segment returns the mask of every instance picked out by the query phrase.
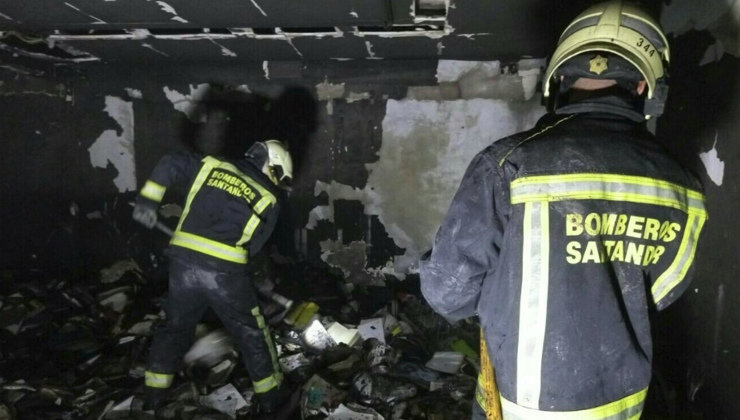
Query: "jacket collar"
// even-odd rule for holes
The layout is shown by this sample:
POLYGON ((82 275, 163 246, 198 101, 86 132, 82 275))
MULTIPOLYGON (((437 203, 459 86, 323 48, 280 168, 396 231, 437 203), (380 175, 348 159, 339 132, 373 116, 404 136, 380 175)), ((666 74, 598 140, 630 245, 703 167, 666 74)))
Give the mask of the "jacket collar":
POLYGON ((643 114, 637 111, 633 105, 625 98, 614 95, 610 95, 586 99, 563 106, 555 110, 556 115, 592 113, 605 114, 626 118, 632 121, 640 123, 646 122, 643 114))

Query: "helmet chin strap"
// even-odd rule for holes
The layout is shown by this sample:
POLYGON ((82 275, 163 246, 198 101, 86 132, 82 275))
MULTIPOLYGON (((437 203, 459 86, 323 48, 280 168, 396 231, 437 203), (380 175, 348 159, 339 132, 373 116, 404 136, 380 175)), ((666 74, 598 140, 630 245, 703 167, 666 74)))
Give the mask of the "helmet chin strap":
POLYGON ((269 160, 269 151, 264 142, 255 142, 248 150, 245 154, 245 157, 252 159, 255 165, 260 168, 263 173, 276 185, 278 185, 279 181, 276 176, 272 167, 268 166, 269 160))
POLYGON ((268 160, 268 150, 266 145, 262 142, 255 142, 247 151, 244 156, 254 160, 257 167, 263 168, 267 164, 268 160))

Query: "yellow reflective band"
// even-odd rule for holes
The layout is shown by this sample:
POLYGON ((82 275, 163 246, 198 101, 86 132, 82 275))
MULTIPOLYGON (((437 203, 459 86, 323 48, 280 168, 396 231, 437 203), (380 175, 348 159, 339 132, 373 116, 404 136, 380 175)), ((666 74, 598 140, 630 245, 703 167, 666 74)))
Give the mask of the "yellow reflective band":
POLYGON ((252 309, 251 313, 255 318, 257 322, 259 328, 262 330, 265 342, 270 354, 274 375, 279 379, 278 383, 282 382, 282 370, 280 369, 276 352, 275 346, 272 339, 269 328, 266 325, 264 318, 260 312, 259 306, 257 306, 252 309))
POLYGON ((666 271, 660 275, 651 288, 653 299, 656 305, 680 283, 684 278, 693 261, 695 254, 700 233, 705 222, 706 218, 699 215, 690 214, 688 217, 682 240, 677 253, 675 259, 666 271))
POLYGON ((391 331, 391 335, 394 336, 395 336, 401 333, 403 330, 400 325, 396 325, 391 331))
POLYGON ((163 186, 150 180, 147 180, 143 188, 141 189, 140 194, 144 197, 153 201, 157 202, 161 202, 167 188, 163 186))
POLYGON ((218 161, 209 157, 207 157, 202 160, 204 163, 195 179, 187 197, 185 205, 176 230, 175 235, 181 232, 182 225, 189 213, 191 206, 193 200, 205 182, 213 166, 213 161, 218 162, 218 161))
POLYGON ((277 201, 274 195, 267 190, 267 189, 247 175, 240 171, 237 167, 232 164, 227 162, 223 162, 209 156, 203 159, 203 161, 208 163, 212 166, 222 168, 234 173, 248 183, 250 187, 254 187, 260 194, 263 199, 267 198, 269 202, 274 203, 277 201))
POLYGON ((165 374, 146 371, 145 374, 145 385, 149 387, 160 388, 169 388, 174 380, 174 374, 165 374))
POLYGON ((647 392, 647 387, 645 389, 616 401, 597 407, 589 409, 574 411, 543 411, 526 408, 507 400, 502 396, 501 398, 504 417, 508 420, 626 420, 639 419, 647 392))
POLYGON ((575 174, 525 177, 514 180, 511 184, 511 203, 516 204, 539 201, 553 201, 589 199, 620 201, 659 205, 678 209, 688 213, 706 214, 704 203, 704 197, 701 193, 670 182, 645 177, 614 174, 609 174, 587 173, 589 174, 575 174))
POLYGON ((483 329, 481 327, 480 334, 480 364, 481 368, 478 378, 478 383, 476 391, 476 399, 479 388, 481 391, 484 402, 481 406, 485 410, 487 420, 502 420, 500 396, 495 378, 495 374, 493 366, 490 359, 488 350, 485 342, 483 329))
POLYGON ((519 333, 517 355, 517 404, 535 409, 539 407, 542 371, 542 363, 547 316, 549 276, 549 206, 547 202, 526 202, 524 212, 523 244, 522 257, 522 277, 519 318, 519 333))
POLYGON ((193 234, 181 231, 176 231, 170 243, 173 245, 179 246, 221 259, 241 264, 246 264, 247 260, 247 251, 240 247, 234 247, 193 234))
POLYGON ((253 209, 255 213, 250 218, 244 229, 242 236, 237 245, 242 245, 250 241, 256 229, 262 221, 259 216, 267 207, 267 206, 274 203, 274 196, 264 196, 257 204, 253 209))
POLYGON ((537 132, 522 140, 518 143, 501 158, 498 163, 500 167, 503 163, 515 149, 525 142, 547 131, 563 122, 568 120, 572 118, 578 114, 571 114, 571 115, 560 120, 549 126, 545 127, 541 130, 537 132))
POLYGON ((475 393, 475 397, 476 401, 478 404, 483 410, 483 411, 487 413, 485 394, 482 388, 480 375, 479 377, 478 384, 476 387, 475 393))
POLYGON ((282 381, 282 378, 279 378, 277 374, 273 374, 261 380, 253 382, 254 390, 255 393, 265 393, 276 387, 278 387, 282 381))
POLYGON ((250 218, 245 227, 243 231, 241 239, 237 243, 237 245, 243 245, 249 241, 254 233, 258 225, 260 224, 261 220, 257 214, 253 214, 250 218))

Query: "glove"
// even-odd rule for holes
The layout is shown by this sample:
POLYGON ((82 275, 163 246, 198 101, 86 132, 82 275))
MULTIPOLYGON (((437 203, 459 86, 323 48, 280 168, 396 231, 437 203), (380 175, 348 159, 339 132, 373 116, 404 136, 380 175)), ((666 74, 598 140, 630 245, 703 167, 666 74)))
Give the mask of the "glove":
POLYGON ((156 208, 155 208, 140 204, 137 204, 134 208, 132 217, 135 220, 150 229, 156 225, 157 221, 157 212, 156 208))

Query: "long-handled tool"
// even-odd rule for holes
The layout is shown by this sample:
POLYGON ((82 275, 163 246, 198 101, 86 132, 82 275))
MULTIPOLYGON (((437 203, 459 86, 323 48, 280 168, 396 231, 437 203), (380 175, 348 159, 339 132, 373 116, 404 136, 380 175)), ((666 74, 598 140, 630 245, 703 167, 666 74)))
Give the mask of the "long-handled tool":
MULTIPOLYGON (((154 227, 171 237, 175 234, 174 233, 172 229, 160 221, 157 221, 154 227)), ((135 207, 135 203, 133 202, 129 202, 129 206, 135 207)))
MULTIPOLYGON (((285 308, 285 312, 291 308, 294 302, 290 299, 273 291, 269 289, 258 289, 259 293, 285 308)), ((171 237, 174 235, 173 230, 166 225, 160 221, 157 221, 154 227, 171 237)), ((129 202, 130 206, 135 206, 135 202, 129 202)))

